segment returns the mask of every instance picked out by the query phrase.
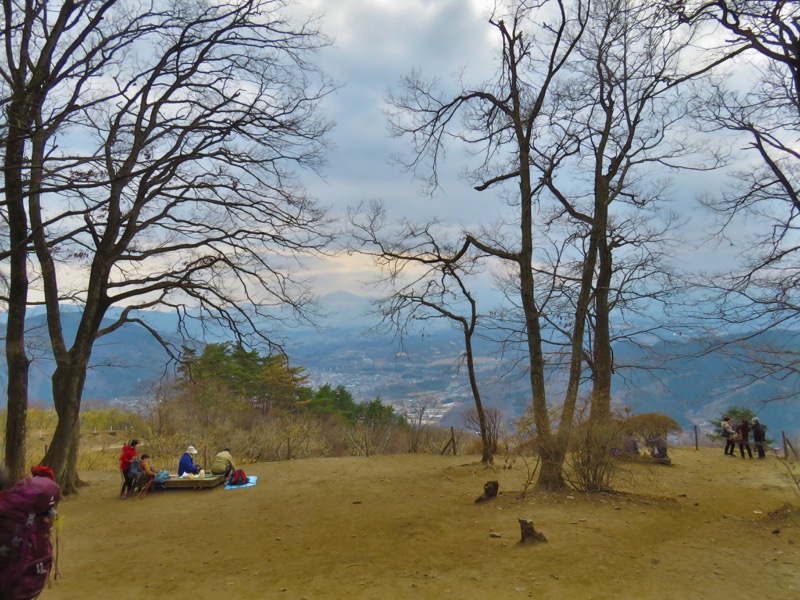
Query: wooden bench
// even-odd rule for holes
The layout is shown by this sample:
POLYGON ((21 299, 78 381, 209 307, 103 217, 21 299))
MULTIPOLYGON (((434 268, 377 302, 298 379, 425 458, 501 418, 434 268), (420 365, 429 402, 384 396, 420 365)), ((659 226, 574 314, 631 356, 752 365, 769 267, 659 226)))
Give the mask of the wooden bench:
POLYGON ((224 475, 218 475, 206 474, 205 478, 180 478, 176 474, 162 484, 154 484, 153 489, 163 486, 164 489, 205 489, 212 488, 224 483, 224 475))

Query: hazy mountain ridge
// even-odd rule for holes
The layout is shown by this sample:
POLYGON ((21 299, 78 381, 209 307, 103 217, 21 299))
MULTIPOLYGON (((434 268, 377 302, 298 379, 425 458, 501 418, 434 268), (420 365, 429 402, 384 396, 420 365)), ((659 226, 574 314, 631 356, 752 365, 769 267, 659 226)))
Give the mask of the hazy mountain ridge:
MULTIPOLYGON (((367 330, 374 318, 369 317, 369 299, 342 292, 323 299, 323 307, 330 313, 322 329, 296 328, 285 333, 292 363, 305 367, 311 385, 344 385, 359 402, 379 397, 398 406, 411 397, 428 396, 437 398, 449 411, 443 423, 462 426, 462 408, 473 406, 465 370, 454 366, 463 351, 461 332, 443 325, 438 329, 406 336, 401 347, 391 334, 367 330)), ((655 366, 651 369, 620 368, 614 379, 614 398, 637 412, 660 412, 670 415, 686 427, 717 417, 727 406, 750 406, 765 421, 788 431, 800 430, 800 411, 796 405, 785 402, 761 405, 762 401, 797 388, 797 382, 762 382, 738 390, 730 373, 731 360, 720 354, 697 355, 702 346, 698 340, 677 339, 655 343, 647 352, 630 344, 615 345, 615 357, 620 365, 655 366)), ((168 355, 143 327, 129 325, 99 340, 93 355, 83 400, 127 403, 146 394, 164 374, 168 355)), ((480 340, 477 349, 483 403, 501 410, 508 419, 520 415, 530 401, 526 376, 502 374, 487 342, 480 340)), ((50 377, 55 366, 48 352, 34 353, 29 395, 32 402, 52 403, 50 377)), ((141 316, 178 342, 176 318, 170 313, 145 313, 141 316)), ((33 348, 46 348, 41 314, 30 318, 30 340, 33 348)), ((774 331, 763 336, 788 347, 798 347, 800 336, 796 332, 774 331)), ((73 335, 79 314, 66 312, 64 321, 67 337, 73 335)), ((562 395, 557 383, 553 385, 550 400, 557 403, 562 395)))

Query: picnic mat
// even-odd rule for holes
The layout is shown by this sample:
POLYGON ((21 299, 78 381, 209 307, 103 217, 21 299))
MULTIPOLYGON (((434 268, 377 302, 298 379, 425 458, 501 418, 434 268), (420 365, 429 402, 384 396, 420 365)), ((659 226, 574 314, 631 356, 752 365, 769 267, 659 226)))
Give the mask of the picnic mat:
POLYGON ((231 489, 237 489, 255 486, 258 480, 258 476, 254 476, 250 475, 252 476, 248 476, 248 482, 245 484, 237 486, 233 486, 226 483, 225 488, 226 490, 231 489))

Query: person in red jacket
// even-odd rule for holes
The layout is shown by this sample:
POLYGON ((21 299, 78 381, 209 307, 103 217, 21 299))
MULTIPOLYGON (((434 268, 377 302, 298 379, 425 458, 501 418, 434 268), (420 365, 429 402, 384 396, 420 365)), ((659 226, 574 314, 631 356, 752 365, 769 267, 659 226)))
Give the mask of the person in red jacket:
POLYGON ((123 446, 120 458, 120 466, 123 476, 123 482, 120 494, 120 499, 125 499, 131 494, 135 478, 130 469, 132 463, 136 457, 136 447, 139 443, 138 439, 133 439, 127 444, 123 446))

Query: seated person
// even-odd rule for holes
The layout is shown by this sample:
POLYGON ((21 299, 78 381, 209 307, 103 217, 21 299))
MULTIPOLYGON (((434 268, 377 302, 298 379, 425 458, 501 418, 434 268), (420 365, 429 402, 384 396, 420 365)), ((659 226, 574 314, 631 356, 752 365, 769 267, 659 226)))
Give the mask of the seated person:
POLYGON ((223 474, 227 478, 231 472, 235 471, 237 468, 234 462, 229 448, 225 448, 215 456, 210 469, 212 474, 217 475, 223 474))
POLYGON ((650 445, 652 446, 651 455, 654 458, 660 459, 664 459, 668 458, 667 451, 667 445, 665 439, 661 436, 656 436, 650 440, 650 445))
POLYGON ((150 460, 150 454, 143 454, 140 461, 140 467, 142 471, 145 482, 150 479, 155 478, 157 471, 153 469, 150 460))
POLYGON ((154 479, 156 472, 152 467, 150 460, 150 455, 145 453, 141 457, 139 461, 139 473, 133 482, 132 489, 134 492, 141 491, 146 488, 148 483, 154 479))
POLYGON ((190 474, 195 475, 199 473, 200 469, 199 465, 194 465, 192 456, 197 454, 197 450, 192 446, 189 446, 186 451, 180 459, 178 467, 178 476, 182 476, 186 474, 190 474))

